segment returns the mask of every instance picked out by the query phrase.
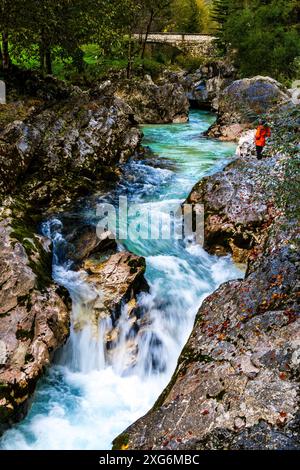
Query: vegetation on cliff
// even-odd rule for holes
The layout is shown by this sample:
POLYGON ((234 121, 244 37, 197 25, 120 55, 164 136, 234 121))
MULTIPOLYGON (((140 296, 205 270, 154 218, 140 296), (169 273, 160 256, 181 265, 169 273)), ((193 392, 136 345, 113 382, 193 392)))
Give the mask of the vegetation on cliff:
POLYGON ((222 52, 229 50, 234 53, 236 63, 242 76, 263 75, 268 75, 280 80, 296 76, 299 71, 300 41, 300 8, 297 0, 253 0, 249 1, 231 0, 214 0, 214 18, 218 25, 217 35, 220 48, 222 52))

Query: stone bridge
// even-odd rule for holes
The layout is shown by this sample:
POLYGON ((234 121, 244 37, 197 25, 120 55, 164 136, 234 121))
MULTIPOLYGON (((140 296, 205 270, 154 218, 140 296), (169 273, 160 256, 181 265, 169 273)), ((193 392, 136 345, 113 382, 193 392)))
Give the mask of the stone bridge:
MULTIPOLYGON (((188 53, 193 56, 199 56, 203 55, 208 56, 213 54, 214 48, 214 43, 215 37, 211 35, 203 34, 174 33, 173 33, 149 33, 147 40, 147 44, 166 44, 172 46, 176 48, 184 53, 188 53)), ((144 34, 134 34, 135 39, 140 41, 144 40, 145 36, 144 34)))

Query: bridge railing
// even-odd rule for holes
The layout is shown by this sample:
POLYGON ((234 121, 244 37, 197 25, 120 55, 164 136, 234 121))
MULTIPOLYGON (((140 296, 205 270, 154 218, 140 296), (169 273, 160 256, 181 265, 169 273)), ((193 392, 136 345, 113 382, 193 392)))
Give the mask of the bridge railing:
MULTIPOLYGON (((205 33, 192 33, 174 32, 151 32, 147 35, 156 35, 175 36, 207 36, 211 37, 215 36, 213 34, 205 33)), ((136 33, 135 36, 145 36, 145 33, 136 33)))
MULTIPOLYGON (((156 33, 152 32, 148 34, 148 42, 155 41, 161 41, 165 40, 169 42, 187 42, 192 41, 196 42, 201 40, 201 38, 208 40, 209 39, 214 39, 214 36, 210 34, 194 33, 182 33, 160 32, 156 33)), ((146 35, 145 33, 140 33, 133 36, 138 39, 144 39, 146 35)))

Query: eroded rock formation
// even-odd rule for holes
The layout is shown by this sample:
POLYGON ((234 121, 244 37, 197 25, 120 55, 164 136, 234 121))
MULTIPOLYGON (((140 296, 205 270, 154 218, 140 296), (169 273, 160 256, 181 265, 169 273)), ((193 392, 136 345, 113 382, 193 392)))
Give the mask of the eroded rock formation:
POLYGON ((265 159, 258 163, 255 158, 250 157, 246 159, 238 159, 232 163, 223 171, 204 179, 194 187, 187 200, 191 205, 204 204, 205 210, 205 247, 209 252, 219 254, 232 253, 234 260, 241 263, 245 263, 253 247, 262 243, 266 235, 266 229, 272 222, 276 214, 273 197, 273 187, 267 183, 266 174, 269 182, 278 179, 282 173, 282 168, 276 157, 265 159))
POLYGON ((237 80, 232 83, 221 92, 218 103, 218 118, 216 123, 212 126, 208 132, 208 136, 219 138, 222 140, 238 140, 245 129, 249 128, 254 121, 260 116, 269 112, 274 108, 290 101, 291 95, 285 87, 275 80, 269 77, 256 76, 258 77, 248 78, 237 80))
POLYGON ((0 430, 5 426, 23 417, 27 410, 30 397, 34 390, 37 382, 46 367, 50 364, 51 358, 56 349, 63 345, 69 334, 69 315, 70 307, 67 294, 54 283, 51 278, 51 252, 48 240, 34 233, 33 227, 26 215, 26 211, 22 205, 17 206, 10 201, 1 207, 0 218, 0 372, 0 430))
POLYGON ((31 111, 30 115, 22 121, 18 120, 8 124, 0 134, 0 193, 7 193, 22 189, 28 197, 48 207, 51 200, 56 199, 62 194, 61 202, 79 193, 91 191, 94 186, 94 180, 100 179, 115 171, 116 165, 132 156, 140 144, 141 133, 136 127, 131 108, 120 100, 114 97, 97 96, 92 100, 88 93, 81 92, 65 101, 49 104, 42 110, 31 111))
POLYGON ((152 123, 156 124, 175 123, 188 122, 189 106, 189 102, 184 90, 180 83, 172 83, 165 79, 156 84, 152 80, 149 76, 147 80, 123 81, 117 86, 116 95, 129 104, 133 111, 135 119, 140 123, 152 123))

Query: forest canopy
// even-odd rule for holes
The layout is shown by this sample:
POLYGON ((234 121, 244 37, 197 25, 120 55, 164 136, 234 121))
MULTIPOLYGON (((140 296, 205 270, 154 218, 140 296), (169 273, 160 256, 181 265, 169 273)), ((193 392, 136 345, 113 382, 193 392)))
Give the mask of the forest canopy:
POLYGON ((141 41, 138 47, 132 44, 131 38, 134 33, 148 34, 152 31, 196 33, 207 33, 217 36, 217 51, 220 56, 230 54, 242 76, 259 74, 270 75, 275 78, 290 79, 299 73, 300 39, 300 8, 298 0, 54 0, 0 0, 0 21, 1 41, 0 56, 2 69, 7 70, 13 62, 27 68, 39 68, 44 73, 53 73, 53 62, 59 62, 63 68, 72 65, 80 72, 89 62, 93 63, 94 57, 98 60, 129 60, 133 55, 145 60, 146 41, 141 41))

